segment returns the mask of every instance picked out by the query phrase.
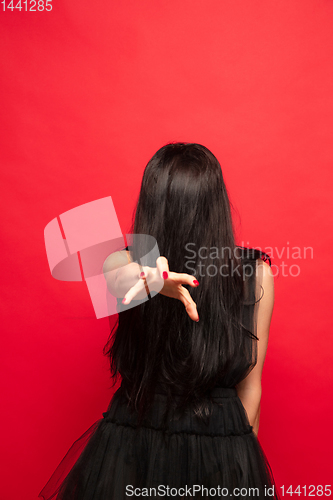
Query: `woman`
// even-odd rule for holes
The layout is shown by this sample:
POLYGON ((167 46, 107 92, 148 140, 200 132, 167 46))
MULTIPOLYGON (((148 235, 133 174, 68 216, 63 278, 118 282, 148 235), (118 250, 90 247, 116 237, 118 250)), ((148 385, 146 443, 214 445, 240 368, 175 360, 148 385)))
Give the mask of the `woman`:
POLYGON ((111 401, 107 411, 71 448, 39 496, 47 500, 54 498, 65 500, 120 500, 133 496, 162 496, 208 498, 217 496, 278 497, 271 470, 257 438, 259 424, 262 374, 274 301, 274 285, 268 256, 257 250, 238 247, 235 242, 229 201, 219 162, 207 148, 198 144, 174 143, 160 148, 148 163, 144 173, 132 231, 133 235, 148 235, 134 241, 133 247, 110 255, 103 265, 109 291, 117 297, 119 315, 116 330, 112 331, 104 352, 110 358, 112 378, 123 381, 111 401), (149 236, 154 238, 161 256, 141 265, 144 255, 152 255, 149 236))

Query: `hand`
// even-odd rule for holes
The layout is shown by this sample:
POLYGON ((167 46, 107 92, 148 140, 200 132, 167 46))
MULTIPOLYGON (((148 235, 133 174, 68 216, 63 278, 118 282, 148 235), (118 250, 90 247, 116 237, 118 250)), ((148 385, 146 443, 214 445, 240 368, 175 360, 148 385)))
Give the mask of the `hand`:
POLYGON ((147 293, 145 287, 145 277, 149 290, 156 291, 163 295, 180 300, 184 305, 187 313, 192 320, 199 321, 199 317, 196 305, 187 289, 182 286, 184 284, 189 285, 196 288, 199 284, 195 277, 185 273, 180 273, 170 272, 169 269, 168 260, 162 256, 156 260, 156 268, 152 268, 148 266, 142 266, 142 272, 144 272, 144 276, 139 273, 139 280, 135 285, 131 287, 125 295, 123 301, 124 304, 129 304, 134 297, 143 298, 147 296, 147 293))

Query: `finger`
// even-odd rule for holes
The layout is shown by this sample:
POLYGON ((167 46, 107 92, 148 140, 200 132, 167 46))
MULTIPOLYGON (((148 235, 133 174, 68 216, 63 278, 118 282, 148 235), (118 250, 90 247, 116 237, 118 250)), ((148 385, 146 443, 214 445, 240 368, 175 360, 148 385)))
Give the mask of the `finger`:
POLYGON ((162 279, 168 279, 170 273, 169 270, 168 260, 164 256, 160 256, 156 261, 156 266, 160 275, 162 279))
POLYGON ((145 292, 145 296, 147 296, 147 293, 145 287, 145 283, 143 279, 140 279, 134 286, 129 289, 129 290, 125 295, 122 301, 123 304, 129 304, 133 298, 137 296, 140 292, 145 292))
POLYGON ((186 311, 190 318, 194 321, 199 322, 199 317, 196 306, 195 304, 191 304, 191 303, 187 306, 185 307, 186 311))
POLYGON ((199 286, 199 282, 195 276, 190 275, 186 273, 169 273, 171 279, 177 283, 184 285, 184 284, 189 285, 193 287, 195 287, 199 286))

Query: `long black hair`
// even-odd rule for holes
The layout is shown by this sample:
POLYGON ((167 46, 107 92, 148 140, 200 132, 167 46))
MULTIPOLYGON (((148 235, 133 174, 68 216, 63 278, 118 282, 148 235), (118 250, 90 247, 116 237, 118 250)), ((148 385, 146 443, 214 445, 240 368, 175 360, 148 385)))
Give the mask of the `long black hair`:
POLYGON ((256 337, 252 311, 256 298, 249 285, 255 278, 248 271, 244 274, 246 266, 254 272, 256 259, 261 258, 268 259, 261 251, 236 247, 229 199, 220 164, 215 156, 204 146, 193 143, 170 143, 159 149, 147 164, 144 172, 139 196, 131 229, 131 233, 150 235, 156 239, 160 254, 168 259, 170 271, 195 275, 200 283, 197 288, 187 287, 197 306, 200 320, 196 322, 190 319, 180 301, 158 294, 150 300, 120 313, 116 324, 104 349, 104 354, 110 357, 111 374, 115 382, 120 374, 130 407, 137 412, 141 423, 152 403, 157 384, 164 387, 168 395, 168 405, 183 411, 190 406, 200 419, 210 414, 209 392, 214 386, 233 387, 246 376, 256 363, 256 337))

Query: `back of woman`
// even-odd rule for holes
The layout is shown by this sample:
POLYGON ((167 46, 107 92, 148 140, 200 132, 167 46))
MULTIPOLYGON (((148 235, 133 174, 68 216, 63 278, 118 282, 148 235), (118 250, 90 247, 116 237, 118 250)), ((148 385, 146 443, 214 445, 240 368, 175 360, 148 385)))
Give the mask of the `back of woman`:
POLYGON ((257 250, 238 247, 235 243, 229 199, 219 162, 207 148, 198 144, 174 143, 162 147, 148 163, 144 173, 132 229, 133 242, 121 252, 111 255, 103 265, 109 290, 118 298, 119 317, 104 351, 110 358, 111 374, 115 382, 121 378, 121 383, 102 418, 76 442, 76 459, 65 479, 63 471, 68 472, 69 456, 75 457, 72 449, 39 495, 48 500, 56 491, 58 499, 93 499, 120 500, 132 496, 162 496, 208 498, 218 496, 264 497, 277 495, 270 467, 257 438, 259 422, 262 373, 274 300, 273 279, 266 255, 257 250), (152 238, 161 257, 151 250, 152 238))

